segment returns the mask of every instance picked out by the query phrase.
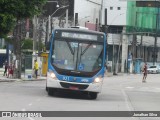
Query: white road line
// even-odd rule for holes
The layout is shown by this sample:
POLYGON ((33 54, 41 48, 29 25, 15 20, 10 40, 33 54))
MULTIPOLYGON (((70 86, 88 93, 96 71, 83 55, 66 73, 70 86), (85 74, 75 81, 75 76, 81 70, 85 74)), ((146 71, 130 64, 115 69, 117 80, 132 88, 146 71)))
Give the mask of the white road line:
POLYGON ((31 104, 27 104, 30 106, 32 106, 32 103, 29 103, 31 104))
MULTIPOLYGON (((123 85, 119 85, 121 86, 121 90, 124 97, 126 106, 129 112, 130 111, 135 111, 128 96, 125 92, 122 86, 123 85)), ((131 117, 131 119, 136 120, 140 120, 140 119, 135 117, 131 117)), ((130 88, 130 87, 129 86, 129 88, 130 88)), ((133 88, 134 88, 134 87, 133 86, 133 88)))
POLYGON ((129 112, 130 111, 134 111, 134 109, 131 104, 126 93, 125 92, 121 86, 121 90, 124 97, 126 106, 129 112))
POLYGON ((24 108, 22 109, 20 110, 22 111, 26 111, 26 109, 24 108))
POLYGON ((125 88, 129 89, 133 89, 135 87, 133 87, 132 87, 129 86, 125 88))
POLYGON ((28 119, 32 120, 36 120, 30 117, 28 117, 28 119))
POLYGON ((40 101, 40 98, 36 100, 36 101, 40 101))

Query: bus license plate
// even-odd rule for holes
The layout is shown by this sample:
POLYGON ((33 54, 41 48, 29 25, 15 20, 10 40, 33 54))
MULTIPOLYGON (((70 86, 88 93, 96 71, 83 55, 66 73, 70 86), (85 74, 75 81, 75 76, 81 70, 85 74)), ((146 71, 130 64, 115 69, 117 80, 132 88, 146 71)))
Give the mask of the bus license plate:
POLYGON ((69 89, 74 90, 79 90, 79 88, 74 86, 70 86, 69 89))

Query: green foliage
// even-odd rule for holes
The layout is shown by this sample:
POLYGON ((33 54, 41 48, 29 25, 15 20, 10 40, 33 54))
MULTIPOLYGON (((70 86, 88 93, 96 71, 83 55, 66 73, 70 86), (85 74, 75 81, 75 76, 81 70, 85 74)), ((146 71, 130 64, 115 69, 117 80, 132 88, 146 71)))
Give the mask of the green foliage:
POLYGON ((45 4, 47 0, 0 0, 0 37, 2 37, 11 31, 12 31, 12 29, 15 25, 15 21, 27 18, 31 18, 35 15, 41 14, 40 13, 42 10, 43 5, 45 4))
POLYGON ((6 14, 0 13, 0 37, 3 37, 7 35, 5 34, 7 34, 13 29, 15 22, 14 16, 10 14, 6 14))
POLYGON ((33 40, 31 39, 24 39, 23 41, 22 39, 22 43, 21 46, 22 44, 22 49, 28 49, 32 50, 33 48, 33 40))
MULTIPOLYGON (((23 50, 28 49, 29 50, 33 50, 33 40, 31 39, 26 39, 22 40, 22 41, 21 45, 23 50)), ((39 43, 37 40, 36 45, 38 50, 38 46, 40 50, 40 51, 44 48, 44 44, 43 43, 39 43)))

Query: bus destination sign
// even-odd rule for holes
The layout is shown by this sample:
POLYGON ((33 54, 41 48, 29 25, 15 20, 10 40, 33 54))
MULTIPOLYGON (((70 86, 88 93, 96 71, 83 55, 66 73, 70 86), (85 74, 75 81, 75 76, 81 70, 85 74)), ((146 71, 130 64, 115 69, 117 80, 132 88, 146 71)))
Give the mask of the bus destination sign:
POLYGON ((61 36, 67 38, 72 38, 77 39, 75 38, 80 39, 84 39, 88 40, 97 41, 98 37, 97 35, 86 34, 78 33, 67 32, 63 32, 62 31, 61 36))

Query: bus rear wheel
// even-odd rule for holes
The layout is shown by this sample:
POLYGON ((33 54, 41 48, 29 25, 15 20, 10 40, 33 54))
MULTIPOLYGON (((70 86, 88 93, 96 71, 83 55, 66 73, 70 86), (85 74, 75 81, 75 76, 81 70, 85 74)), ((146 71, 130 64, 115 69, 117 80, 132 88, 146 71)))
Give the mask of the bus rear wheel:
POLYGON ((99 93, 94 92, 90 92, 89 94, 91 99, 96 99, 98 94, 99 93))

